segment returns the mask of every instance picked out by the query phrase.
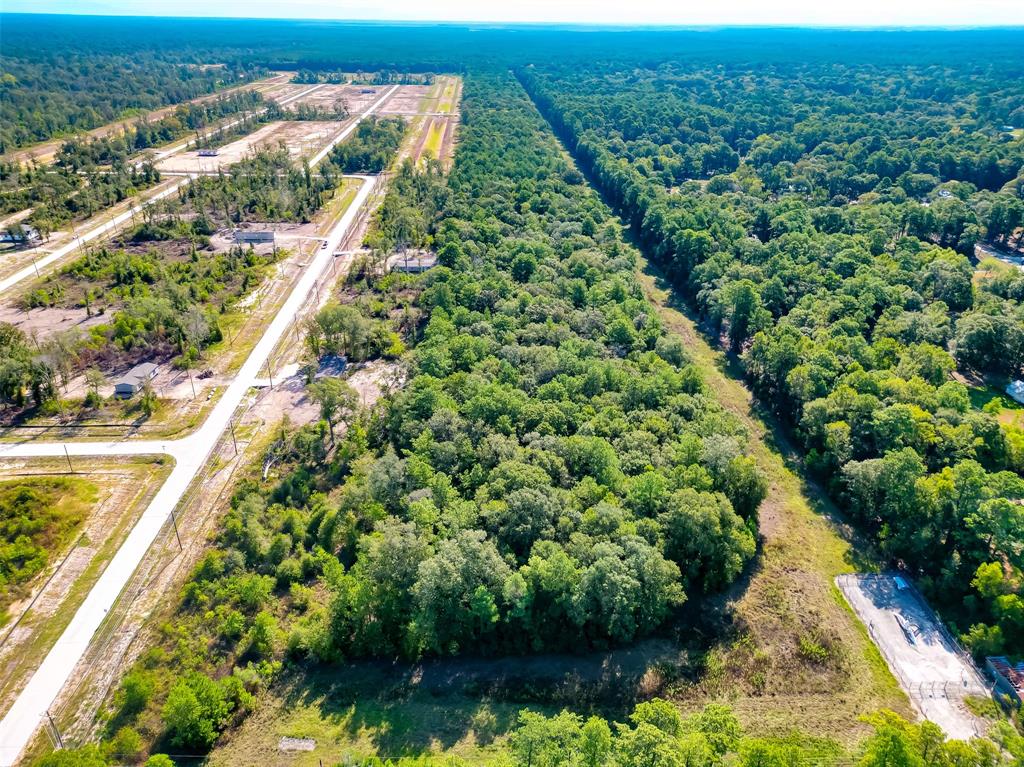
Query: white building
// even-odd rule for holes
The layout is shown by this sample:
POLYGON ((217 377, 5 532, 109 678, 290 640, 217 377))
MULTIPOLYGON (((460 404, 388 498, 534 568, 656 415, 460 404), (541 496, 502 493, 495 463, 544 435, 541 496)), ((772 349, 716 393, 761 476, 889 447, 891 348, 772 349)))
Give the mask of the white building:
POLYGON ((114 383, 114 396, 125 399, 130 398, 142 389, 145 382, 154 378, 158 371, 158 367, 155 363, 147 362, 134 367, 114 383))

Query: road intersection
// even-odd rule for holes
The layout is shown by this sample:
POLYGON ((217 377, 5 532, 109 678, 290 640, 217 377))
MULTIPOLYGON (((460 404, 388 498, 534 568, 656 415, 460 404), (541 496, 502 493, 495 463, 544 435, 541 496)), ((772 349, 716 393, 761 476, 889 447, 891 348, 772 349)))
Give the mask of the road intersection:
MULTIPOLYGON (((284 337, 335 256, 335 252, 352 227, 378 181, 376 176, 358 176, 362 183, 354 199, 327 237, 325 248, 319 248, 287 298, 201 427, 190 435, 174 441, 139 440, 58 442, 29 442, 0 444, 0 457, 107 456, 151 454, 166 454, 176 461, 173 470, 78 609, 76 613, 0 723, 0 767, 14 764, 67 682, 100 625, 160 531, 208 459, 212 451, 279 341, 284 337)), ((399 87, 394 85, 334 137, 331 147, 346 138, 362 120, 375 112, 399 87)), ((319 163, 328 153, 320 152, 311 164, 319 163)))

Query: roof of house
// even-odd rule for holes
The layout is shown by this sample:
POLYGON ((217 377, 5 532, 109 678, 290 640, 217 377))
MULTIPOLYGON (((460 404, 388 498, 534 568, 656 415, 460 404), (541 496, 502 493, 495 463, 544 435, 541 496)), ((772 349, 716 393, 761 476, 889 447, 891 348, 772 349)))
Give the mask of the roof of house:
POLYGON ((115 386, 122 385, 129 385, 136 386, 143 381, 152 378, 158 367, 155 363, 147 362, 135 366, 126 373, 120 378, 115 381, 115 386))
POLYGON ((1024 402, 1024 381, 1016 380, 1006 386, 1005 391, 1008 394, 1017 401, 1024 402))
POLYGON ((996 672, 1005 678, 1017 692, 1020 695, 1024 696, 1024 660, 1012 665, 1006 656, 992 656, 987 659, 996 672))

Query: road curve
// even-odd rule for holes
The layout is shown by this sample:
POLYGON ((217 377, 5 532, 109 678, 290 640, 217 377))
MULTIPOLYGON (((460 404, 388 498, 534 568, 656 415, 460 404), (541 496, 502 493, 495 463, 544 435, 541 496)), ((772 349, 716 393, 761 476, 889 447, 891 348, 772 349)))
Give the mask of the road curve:
MULTIPOLYGON (((47 710, 60 693, 100 625, 171 513, 206 461, 235 411, 278 342, 290 328, 294 318, 321 277, 373 189, 377 177, 359 176, 362 184, 355 198, 327 237, 326 247, 319 249, 235 377, 204 423, 196 432, 182 439, 163 442, 154 441, 21 443, 0 446, 0 456, 29 457, 71 454, 81 456, 167 453, 176 460, 173 470, 78 609, 74 616, 0 723, 0 767, 13 765, 38 728, 47 710)), ((335 137, 333 144, 346 138, 363 119, 376 111, 399 86, 394 86, 335 137)))

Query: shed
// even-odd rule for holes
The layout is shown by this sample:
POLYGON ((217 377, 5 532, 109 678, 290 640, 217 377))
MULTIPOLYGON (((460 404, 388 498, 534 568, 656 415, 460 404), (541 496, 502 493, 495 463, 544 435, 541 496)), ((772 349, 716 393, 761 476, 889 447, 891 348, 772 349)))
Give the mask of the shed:
POLYGON ((199 149, 197 154, 201 157, 213 157, 218 156, 219 152, 218 148, 206 148, 202 149, 199 149))
POLYGON ((235 243, 275 243, 275 232, 272 230, 246 230, 236 229, 233 233, 235 243))
POLYGON ((1011 663, 1007 656, 991 656, 986 658, 986 668, 994 679, 996 693, 1006 697, 1020 708, 1024 695, 1024 662, 1011 663))
POLYGON ((1013 381, 1007 385, 1005 392, 1016 401, 1024 404, 1024 381, 1018 379, 1013 381))
POLYGON ((114 396, 121 398, 129 398, 141 390, 145 381, 152 380, 158 372, 158 367, 155 363, 147 362, 135 366, 123 376, 114 382, 114 396))

